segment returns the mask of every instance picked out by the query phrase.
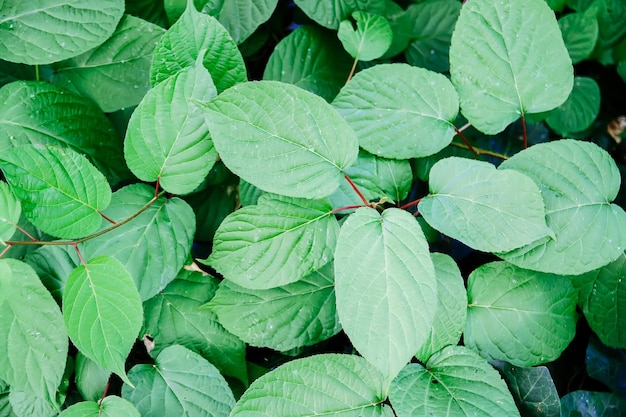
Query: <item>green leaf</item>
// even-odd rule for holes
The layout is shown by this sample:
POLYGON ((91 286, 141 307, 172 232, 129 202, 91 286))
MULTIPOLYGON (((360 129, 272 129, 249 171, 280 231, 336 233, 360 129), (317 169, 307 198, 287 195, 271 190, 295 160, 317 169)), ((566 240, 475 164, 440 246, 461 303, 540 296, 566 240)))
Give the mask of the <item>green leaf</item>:
POLYGON ((105 42, 93 49, 84 53, 53 65, 54 73, 52 78, 53 82, 96 102, 103 112, 113 112, 120 109, 137 105, 150 87, 149 74, 153 51, 158 40, 165 32, 161 27, 127 14, 122 19, 115 31, 105 42))
POLYGON ((170 25, 165 9, 164 4, 168 2, 168 0, 156 2, 152 0, 134 0, 130 1, 126 1, 126 8, 125 12, 129 14, 137 17, 165 28, 170 25))
POLYGON ((384 16, 386 8, 385 0, 333 0, 329 1, 307 0, 295 0, 295 4, 310 18, 322 26, 331 29, 337 30, 340 26, 340 22, 346 19, 355 11, 359 10, 384 16))
POLYGON ((245 288, 258 289, 267 289, 292 283, 320 268, 331 260, 339 230, 339 226, 329 203, 323 200, 315 201, 268 195, 260 197, 257 205, 244 207, 228 216, 217 230, 213 244, 213 251, 207 260, 202 262, 208 264, 217 270, 227 279, 245 288))
POLYGON ((106 175, 110 182, 114 184, 130 175, 123 158, 122 146, 111 123, 91 100, 74 94, 57 86, 48 83, 19 81, 4 86, 0 90, 0 154, 11 148, 26 144, 35 144, 68 146, 80 153, 88 156, 97 168, 106 175))
POLYGON ((620 76, 625 83, 626 81, 626 60, 622 60, 624 61, 620 61, 617 66, 617 71, 620 76))
POLYGON ((391 45, 393 35, 390 24, 384 17, 379 15, 361 11, 355 11, 351 14, 351 18, 356 22, 356 28, 351 20, 344 20, 340 23, 337 35, 345 50, 356 60, 369 61, 379 58, 388 50, 391 45))
POLYGON ((465 346, 478 352, 487 359, 504 360, 514 365, 527 367, 549 362, 558 358, 574 337, 576 330, 576 293, 569 278, 561 276, 525 270, 502 261, 485 264, 473 271, 468 278, 468 310, 464 338, 465 346))
POLYGON ((184 415, 204 417, 227 417, 235 404, 233 395, 225 380, 214 366, 199 355, 179 345, 165 348, 155 360, 155 365, 136 364, 129 372, 128 377, 137 388, 132 388, 125 383, 122 387, 122 396, 135 405, 142 415, 159 416, 180 416, 184 415), (145 401, 148 397, 152 401, 145 401))
POLYGON ((262 81, 238 85, 229 89, 207 104, 206 115, 213 140, 220 156, 226 166, 238 176, 265 191, 290 196, 314 199, 326 197, 336 190, 343 179, 343 169, 349 167, 357 158, 358 146, 356 136, 350 127, 332 107, 320 97, 294 86, 274 81, 262 81))
POLYGON ((578 302, 590 326, 604 344, 611 347, 626 349, 626 334, 622 329, 626 328, 626 316, 622 313, 626 307, 626 254, 621 254, 617 260, 599 269, 572 278, 573 283, 579 291, 578 302))
POLYGON ((406 159, 431 155, 446 147, 451 141, 455 133, 453 122, 458 115, 458 97, 452 85, 445 76, 404 64, 381 64, 359 72, 340 92, 332 104, 355 131, 362 148, 375 155, 389 158, 406 159))
POLYGON ((605 392, 593 392, 580 390, 568 393, 561 400, 561 417, 576 417, 580 416, 589 417, 626 417, 626 401, 613 394, 605 392))
POLYGON ((612 392, 621 397, 626 398, 626 385, 622 382, 626 380, 626 351, 623 349, 616 349, 608 347, 602 344, 597 337, 592 336, 589 341, 586 352, 586 366, 587 374, 592 378, 601 382, 605 385, 610 388, 612 392))
POLYGON ((431 257, 433 261, 437 283, 437 307, 433 324, 429 331, 428 339, 417 352, 415 356, 424 363, 435 353, 449 345, 456 345, 459 341, 464 329, 467 315, 467 295, 463 278, 457 264, 450 256, 439 253, 432 253, 431 257))
POLYGON ((318 95, 329 101, 333 99, 345 83, 349 73, 352 62, 348 54, 344 51, 337 38, 331 34, 314 26, 301 26, 280 41, 274 49, 268 61, 263 74, 263 79, 279 81, 292 84, 318 95))
POLYGON ((239 197, 242 206, 256 205, 261 195, 265 194, 265 192, 253 185, 249 183, 244 180, 240 180, 239 189, 239 197))
POLYGON ((62 238, 70 239, 84 237, 98 230, 102 222, 100 211, 108 207, 111 197, 111 189, 105 178, 85 157, 70 149, 64 149, 54 146, 32 145, 24 145, 4 151, 0 157, 0 166, 16 197, 20 199, 25 215, 33 224, 48 234, 62 238))
POLYGON ((28 417, 32 416, 41 417, 56 417, 59 411, 60 405, 54 403, 43 399, 41 397, 35 396, 30 392, 22 391, 12 387, 8 396, 12 411, 16 415, 20 417, 28 417))
POLYGON ((35 65, 48 64, 78 55, 98 45, 107 39, 113 32, 124 11, 124 0, 38 0, 23 2, 3 2, 0 17, 0 56, 9 61, 35 65))
MULTIPOLYGON (((158 293, 173 279, 182 268, 190 252, 195 228, 195 217, 192 209, 180 198, 167 198, 163 196, 154 202, 133 220, 106 233, 83 243, 80 249, 87 260, 100 255, 110 255, 120 261, 131 275, 144 301, 158 293)), ((103 212, 114 221, 120 222, 135 214, 151 202, 154 197, 154 189, 144 184, 133 184, 116 191, 113 195, 111 205, 103 212)))
POLYGON ((109 395, 100 402, 92 401, 88 401, 77 403, 69 407, 62 412, 58 417, 140 417, 140 413, 138 411, 131 403, 124 399, 116 396, 109 395))
POLYGON ((590 127, 600 112, 600 89, 596 81, 591 78, 585 77, 575 77, 573 90, 567 100, 560 106, 550 112, 545 120, 549 127, 564 137, 576 132, 580 132, 590 127))
POLYGON ((554 231, 555 237, 541 239, 514 251, 497 254, 502 258, 523 268, 564 275, 569 274, 578 275, 601 267, 619 258, 626 247, 626 214, 621 207, 610 203, 617 195, 620 185, 620 173, 610 155, 593 143, 571 140, 561 140, 530 147, 501 164, 500 168, 516 170, 532 178, 540 188, 545 205, 547 225, 554 231))
POLYGON ((95 362, 85 356, 79 351, 76 356, 75 377, 76 386, 83 399, 89 401, 98 401, 104 397, 111 373, 95 362))
POLYGON ((389 406, 382 404, 388 394, 384 376, 364 359, 353 355, 323 354, 290 361, 254 381, 239 400, 232 412, 231 417, 274 417, 278 416, 309 417, 324 415, 339 415, 343 417, 390 417, 394 415, 389 406))
POLYGON ((435 271, 428 250, 428 245, 421 229, 415 218, 408 212, 393 207, 380 214, 372 208, 360 208, 343 223, 340 233, 335 254, 335 281, 337 309, 343 329, 356 349, 371 363, 383 372, 387 378, 392 380, 427 340, 437 307, 435 271))
POLYGON ((225 29, 214 17, 198 12, 192 5, 185 10, 181 17, 161 38, 155 49, 151 69, 150 79, 153 86, 161 82, 186 67, 194 65, 201 51, 206 50, 203 60, 204 65, 208 70, 219 93, 236 84, 247 80, 245 64, 236 44, 225 29))
POLYGON ((496 3, 490 0, 474 0, 464 4, 452 36, 450 51, 450 70, 452 81, 459 94, 462 113, 472 125, 482 132, 489 134, 496 134, 525 113, 537 113, 551 110, 564 102, 572 89, 573 79, 573 68, 553 12, 543 0, 508 0, 496 3))
POLYGON ((268 20, 276 8, 279 0, 231 0, 227 1, 221 0, 208 0, 201 11, 217 18, 221 24, 225 27, 236 43, 240 44, 244 41, 262 24, 268 20))
POLYGON ((5 417, 17 417, 13 411, 11 405, 9 401, 9 386, 4 381, 0 380, 0 416, 5 417))
POLYGON ((449 55, 452 33, 459 15, 462 4, 454 0, 429 0, 409 6, 406 11, 406 18, 411 24, 410 43, 405 51, 405 56, 408 63, 412 65, 443 73, 449 71, 449 55))
POLYGON ((212 242, 214 238, 215 233, 219 226, 228 215, 236 210, 240 203, 238 198, 236 184, 228 183, 212 186, 201 192, 192 194, 185 197, 185 201, 192 207, 196 216, 196 228, 194 240, 201 242, 212 242))
POLYGON ((434 354, 423 367, 421 364, 410 364, 404 368, 392 383, 389 394, 390 401, 398 417, 415 417, 429 415, 456 417, 476 416, 487 417, 519 417, 513 398, 497 372, 486 361, 470 350, 461 346, 450 346, 434 354))
POLYGON ((111 256, 100 256, 77 268, 68 276, 63 295, 63 316, 68 333, 73 343, 84 355, 104 368, 114 372, 127 382, 124 363, 139 333, 143 316, 141 301, 131 276, 122 264, 111 256))
POLYGON ((151 356, 156 357, 167 347, 176 344, 181 345, 199 354, 216 366, 222 374, 233 376, 247 384, 247 376, 245 366, 245 346, 243 342, 225 330, 219 322, 217 316, 211 312, 199 308, 214 297, 217 286, 217 279, 194 272, 182 270, 177 277, 162 291, 144 303, 144 322, 142 333, 150 336, 154 342, 154 347, 149 352, 151 356))
POLYGON ((53 402, 64 372, 68 349, 67 336, 59 308, 52 297, 42 284, 33 269, 23 262, 10 259, 0 259, 0 323, 4 323, 0 327, 0 377, 15 389, 24 390, 49 402, 53 402))
POLYGON ((475 249, 487 252, 511 250, 533 242, 551 233, 550 229, 546 226, 544 206, 541 193, 536 184, 527 176, 508 170, 496 170, 492 164, 485 162, 456 157, 450 157, 437 162, 431 169, 429 184, 430 194, 422 199, 418 206, 419 211, 430 225, 441 232, 475 249))
POLYGON ((304 346, 309 346, 325 340, 338 333, 341 329, 336 311, 333 270, 332 262, 294 283, 285 286, 264 290, 250 290, 225 280, 220 285, 215 297, 205 306, 216 313, 220 323, 229 331, 251 346, 268 347, 281 352, 304 346))
MULTIPOLYGON (((368 201, 385 198, 390 202, 398 202, 406 198, 412 185, 413 179, 410 164, 407 160, 388 159, 377 157, 365 151, 361 150, 355 163, 344 171, 356 185, 368 201)), ((329 198, 333 208, 362 205, 362 201, 350 184, 345 180, 340 186, 329 198)))
POLYGON ((599 30, 597 18, 581 13, 570 13, 560 18, 558 22, 563 38, 566 47, 573 64, 575 64, 589 57, 593 51, 598 38, 599 30))
POLYGON ((30 265, 35 271, 44 285, 58 303, 61 304, 63 289, 68 276, 76 267, 80 265, 80 260, 75 248, 70 245, 46 245, 38 248, 34 252, 30 253, 24 258, 24 262, 30 265))
POLYGON ((0 182, 0 244, 4 244, 4 240, 9 240, 14 234, 21 215, 21 207, 20 202, 16 199, 7 183, 3 182, 0 182))
POLYGON ((173 194, 187 194, 195 190, 206 177, 216 160, 217 154, 210 137, 202 109, 196 105, 197 101, 209 101, 218 95, 208 71, 202 66, 202 51, 195 66, 185 68, 154 87, 148 92, 134 112, 130 119, 124 145, 125 158, 131 171, 139 178, 149 182, 158 181, 163 189, 173 194))
POLYGON ((500 373, 507 384, 514 398, 519 409, 524 416, 532 417, 555 416, 560 416, 561 405, 558 393, 548 368, 542 366, 538 367, 526 368, 516 367, 505 362, 498 361, 490 362, 500 373))

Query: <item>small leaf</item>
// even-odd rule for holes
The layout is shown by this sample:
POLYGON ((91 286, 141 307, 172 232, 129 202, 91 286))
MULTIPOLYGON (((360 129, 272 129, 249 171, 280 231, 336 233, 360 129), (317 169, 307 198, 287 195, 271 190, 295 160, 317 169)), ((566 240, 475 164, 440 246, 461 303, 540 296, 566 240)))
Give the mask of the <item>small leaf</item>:
POLYGON ((131 388, 126 382, 122 387, 122 396, 136 406, 141 415, 164 416, 172 416, 227 417, 235 404, 234 397, 227 383, 214 366, 199 355, 179 345, 174 345, 163 350, 155 360, 155 365, 135 365, 129 372, 128 376, 136 388, 131 388), (149 397, 152 401, 144 401, 149 397))
POLYGON ((140 413, 131 403, 124 399, 116 396, 109 395, 100 402, 92 401, 85 401, 74 404, 63 411, 58 417, 140 417, 140 413))
POLYGON ((20 202, 16 199, 7 183, 3 182, 0 182, 0 244, 4 244, 4 240, 9 240, 15 232, 17 223, 18 223, 21 215, 21 207, 20 202))
POLYGON ((340 26, 340 22, 348 18, 353 12, 358 10, 381 15, 385 15, 386 5, 385 0, 333 0, 329 1, 309 0, 295 0, 295 3, 306 15, 319 24, 324 27, 337 30, 340 26))
POLYGON ((5 60, 33 65, 48 64, 78 55, 104 42, 113 32, 124 11, 124 0, 41 0, 34 2, 12 2, 2 5, 2 13, 0 17, 0 54, 5 60))
POLYGON ((13 389, 27 391, 29 396, 41 397, 45 402, 53 403, 64 373, 68 349, 67 336, 59 307, 49 293, 41 283, 32 268, 20 261, 9 259, 0 259, 0 338, 0 378, 10 384, 13 389))
POLYGON ((404 64, 381 64, 359 72, 340 92, 332 104, 356 132, 360 146, 369 152, 382 157, 402 159, 427 156, 436 153, 448 145, 455 134, 453 122, 458 115, 458 97, 452 85, 445 76, 404 64))
POLYGON ((336 312, 333 271, 331 263, 297 281, 285 286, 264 290, 249 290, 225 280, 221 283, 214 298, 205 307, 216 313, 221 324, 229 331, 251 346, 268 347, 281 352, 304 346, 309 346, 325 340, 338 333, 341 329, 336 312))
POLYGON ((225 28, 236 43, 240 44, 250 37, 260 25, 268 20, 276 8, 279 0, 232 0, 228 1, 218 0, 208 0, 201 11, 210 15, 216 17, 225 28))
POLYGON ((332 107, 320 97, 294 86, 274 81, 262 81, 242 84, 229 89, 207 104, 206 115, 213 140, 220 156, 226 166, 241 178, 266 191, 289 196, 316 199, 326 197, 336 190, 343 179, 343 169, 349 167, 357 158, 358 146, 356 136, 350 127, 332 107))
POLYGON ((225 29, 215 18, 197 11, 190 0, 187 8, 181 17, 161 38, 155 49, 152 63, 150 79, 152 87, 186 67, 194 65, 201 51, 206 50, 203 60, 203 65, 207 68, 219 93, 236 84, 247 80, 245 64, 236 44, 225 29))
POLYGON ((432 356, 424 366, 417 364, 410 364, 404 368, 392 383, 389 394, 390 401, 398 417, 415 417, 429 415, 438 415, 452 417, 480 416, 485 417, 520 417, 513 399, 504 382, 492 367, 475 353, 462 346, 449 346, 432 356))
POLYGON ((254 381, 239 400, 232 412, 231 417, 274 417, 278 416, 309 417, 324 415, 339 415, 343 417, 392 417, 393 413, 389 407, 383 403, 387 395, 387 390, 384 376, 363 358, 353 355, 323 354, 290 361, 254 381))
POLYGON ((545 119, 549 127, 558 133, 565 137, 571 134, 585 130, 591 125, 599 114, 600 106, 600 89, 598 85, 592 78, 584 77, 575 77, 573 90, 567 100, 560 106, 550 112, 545 119))
POLYGON ((257 205, 245 207, 229 215, 219 227, 214 238, 213 251, 208 259, 202 262, 208 264, 217 270, 227 279, 245 288, 258 289, 267 289, 288 284, 296 281, 328 263, 331 259, 340 228, 328 202, 297 199, 269 195, 260 197, 257 205))
POLYGON ((434 268, 428 250, 428 245, 421 229, 415 218, 406 211, 393 208, 386 210, 380 215, 376 210, 369 208, 360 208, 343 223, 340 233, 335 254, 335 283, 338 315, 344 330, 357 350, 389 379, 393 379, 427 340, 436 310, 436 281, 434 268))
POLYGON ((23 260, 35 270, 41 281, 57 302, 61 305, 63 290, 67 278, 76 267, 80 265, 80 260, 75 248, 69 245, 46 245, 38 248, 33 252, 28 254, 23 260))
POLYGON ((393 35, 390 24, 383 16, 361 11, 355 11, 350 15, 356 21, 356 29, 351 20, 344 20, 340 23, 337 35, 346 51, 356 60, 369 61, 379 58, 388 50, 391 44, 393 35))
POLYGON ((538 113, 551 110, 564 102, 572 89, 573 79, 573 68, 553 12, 543 0, 509 0, 496 3, 490 0, 474 0, 464 4, 452 36, 450 51, 450 70, 452 82, 457 89, 460 99, 462 113, 473 126, 487 134, 496 134, 525 113, 538 113))
POLYGON ((108 206, 111 198, 111 189, 103 175, 83 156, 70 149, 62 149, 54 146, 24 145, 4 152, 0 157, 0 166, 15 195, 21 200, 25 215, 33 224, 45 232, 57 237, 69 239, 84 237, 96 231, 102 223, 100 212, 108 206))
POLYGON ((83 399, 90 401, 98 401, 104 397, 111 372, 105 369, 90 359, 85 356, 79 351, 76 356, 75 373, 75 378, 76 386, 83 399))
POLYGON ((539 186, 545 205, 547 226, 555 232, 555 238, 544 238, 518 249, 497 255, 502 258, 523 268, 564 275, 578 275, 601 267, 619 258, 626 247, 626 214, 621 207, 610 203, 617 195, 620 185, 620 173, 611 156, 593 143, 571 140, 560 140, 530 147, 501 164, 500 169, 512 169, 528 176, 539 186))
POLYGON ((605 392, 593 392, 580 390, 568 393, 561 400, 561 417, 576 417, 580 416, 591 417, 622 417, 626 416, 626 400, 623 399, 613 394, 605 392))
POLYGON ((441 232, 475 249, 488 252, 511 250, 533 242, 552 233, 546 225, 544 206, 541 192, 535 183, 525 175, 514 174, 509 170, 496 170, 492 164, 485 162, 456 157, 450 157, 439 161, 431 168, 429 183, 430 194, 422 199, 418 206, 419 211, 430 225, 441 232))
POLYGON ((53 65, 55 72, 53 76, 53 82, 92 100, 105 112, 112 112, 128 107, 137 105, 150 87, 149 74, 153 51, 158 40, 165 31, 160 27, 130 15, 125 15, 120 22, 114 33, 105 42, 93 49, 84 53, 53 65))
POLYGON ((140 298, 131 276, 120 262, 109 256, 100 256, 77 268, 68 277, 63 296, 63 316, 68 333, 75 346, 87 357, 103 367, 115 373, 123 379, 127 380, 124 368, 124 363, 138 335, 141 325, 143 314, 140 298))
POLYGON ((468 281, 468 310, 464 338, 465 346, 478 352, 487 359, 503 360, 517 366, 527 367, 549 362, 558 358, 571 341, 576 333, 576 293, 568 277, 541 273, 521 269, 505 262, 492 262, 481 266, 470 274, 468 281))
POLYGON ((622 382, 626 380, 626 351, 623 349, 616 349, 608 347, 602 344, 597 337, 592 336, 589 341, 586 352, 586 369, 589 376, 609 387, 613 393, 626 399, 626 385, 622 382))
POLYGON ((599 32, 598 20, 592 16, 581 13, 570 13, 560 18, 558 22, 563 38, 565 44, 573 64, 575 64, 589 57, 593 51, 597 41, 599 32))
POLYGON ((173 194, 188 194, 195 190, 206 177, 216 160, 217 154, 210 137, 202 109, 195 103, 199 101, 208 101, 217 96, 217 91, 207 70, 202 65, 202 51, 195 66, 185 68, 154 87, 148 92, 134 112, 130 119, 124 143, 125 158, 131 171, 140 179, 150 182, 158 180, 163 189, 173 194))

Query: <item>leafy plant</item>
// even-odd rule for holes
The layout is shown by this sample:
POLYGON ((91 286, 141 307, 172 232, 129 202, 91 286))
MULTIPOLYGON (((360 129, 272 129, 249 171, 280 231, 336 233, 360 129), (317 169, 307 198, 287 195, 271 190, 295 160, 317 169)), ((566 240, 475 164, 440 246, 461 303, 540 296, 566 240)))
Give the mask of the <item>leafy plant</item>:
POLYGON ((626 29, 619 18, 626 10, 619 0, 425 1, 257 1, 42 0, 38 2, 0 2, 0 170, 0 416, 400 416, 557 416, 626 414, 623 383, 626 318, 626 214, 622 208, 620 141, 625 125, 599 106, 608 89, 585 65, 601 63, 623 77, 626 29), (579 340, 586 350, 586 374, 606 385, 603 390, 560 383, 562 360, 579 340))

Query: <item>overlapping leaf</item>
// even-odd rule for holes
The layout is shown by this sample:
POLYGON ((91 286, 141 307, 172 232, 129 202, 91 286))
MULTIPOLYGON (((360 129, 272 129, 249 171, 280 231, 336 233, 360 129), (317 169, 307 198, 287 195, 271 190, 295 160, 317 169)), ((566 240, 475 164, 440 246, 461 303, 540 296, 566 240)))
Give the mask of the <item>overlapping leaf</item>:
POLYGON ((68 276, 63 295, 63 316, 68 333, 73 343, 84 355, 127 381, 124 365, 126 359, 138 335, 142 323, 143 313, 140 298, 132 278, 123 265, 111 256, 100 256, 77 268, 68 276))
POLYGON ((131 117, 128 127, 124 144, 124 153, 130 169, 139 178, 145 181, 159 181, 162 188, 171 193, 178 194, 187 194, 195 190, 205 178, 215 162, 217 155, 209 134, 203 111, 196 103, 210 100, 217 96, 217 91, 208 72, 202 63, 203 52, 201 52, 195 66, 185 68, 159 84, 148 92, 131 117))
POLYGON ((592 335, 587 346, 585 358, 585 362, 587 374, 592 378, 601 382, 609 388, 613 393, 626 398, 626 387, 623 383, 626 378, 626 350, 622 349, 611 348, 601 343, 597 337, 592 335))
POLYGON ((111 198, 111 189, 105 178, 85 157, 70 149, 63 149, 55 146, 25 145, 7 150, 0 157, 0 166, 16 197, 21 200, 25 215, 34 225, 50 235, 68 239, 84 237, 96 231, 102 223, 101 211, 107 207, 111 198))
POLYGON ((360 208, 343 223, 340 233, 335 254, 335 281, 337 309, 342 326, 355 348, 370 362, 390 379, 394 378, 398 373, 427 340, 437 307, 435 271, 428 250, 428 246, 422 231, 414 217, 406 211, 392 208, 384 211, 381 216, 376 210, 369 208, 360 208))
POLYGON ((76 267, 80 265, 80 260, 74 247, 67 245, 60 246, 54 245, 46 245, 39 248, 25 257, 24 261, 34 269, 44 285, 51 294, 60 304, 61 302, 63 291, 67 278, 76 267))
POLYGON ((493 262, 481 266, 470 274, 468 281, 468 309, 464 340, 465 346, 475 350, 488 359, 504 360, 515 365, 529 367, 557 359, 573 338, 576 332, 576 293, 568 277, 523 270, 505 262, 493 262))
POLYGON ((622 208, 610 203, 617 195, 620 185, 619 171, 610 155, 594 144, 575 140, 562 140, 530 147, 504 162, 500 168, 516 170, 533 179, 540 189, 545 204, 547 225, 554 231, 555 237, 542 239, 510 252, 497 254, 502 258, 523 268, 559 274, 579 274, 599 268, 615 260, 622 255, 626 246, 626 214, 622 208))
POLYGON ((354 11, 351 15, 352 19, 356 22, 356 29, 351 20, 344 20, 340 23, 337 35, 346 51, 355 59, 363 61, 370 61, 381 57, 388 49, 391 46, 393 34, 389 22, 382 16, 375 14, 362 11, 354 11))
POLYGON ((235 403, 234 397, 227 383, 214 366, 199 355, 179 345, 175 345, 164 349, 155 360, 155 365, 136 364, 129 372, 128 377, 135 386, 135 389, 124 383, 122 389, 122 396, 135 405, 142 415, 163 416, 185 415, 203 417, 224 417, 228 416, 235 403), (151 401, 145 401, 147 397, 151 401))
POLYGON ((601 94, 599 86, 592 78, 584 77, 575 77, 573 90, 567 100, 560 106, 550 112, 546 118, 546 122, 551 129, 566 137, 570 134, 583 131, 591 125, 599 114, 601 94))
POLYGON ((445 76, 404 64, 381 64, 359 72, 339 93, 332 104, 347 121, 356 133, 361 147, 369 152, 381 157, 404 159, 427 156, 436 153, 450 143, 455 133, 453 122, 458 115, 458 96, 452 85, 445 76))
POLYGON ((97 401, 103 398, 112 372, 105 369, 95 362, 85 356, 80 352, 78 352, 75 361, 75 379, 76 387, 84 400, 89 401, 97 401))
POLYGON ((549 111, 563 103, 569 95, 573 82, 573 68, 553 12, 543 0, 527 0, 494 2, 490 0, 474 0, 464 4, 451 39, 450 56, 450 70, 452 82, 458 91, 462 113, 473 126, 487 134, 498 134, 508 125, 519 118, 521 114, 549 111))
POLYGON ((124 399, 116 396, 109 395, 99 402, 93 401, 86 401, 77 403, 69 407, 62 412, 58 417, 140 417, 140 413, 131 403, 124 399))
POLYGON ((356 136, 350 127, 332 107, 320 97, 292 85, 273 81, 262 81, 242 84, 229 89, 208 104, 206 115, 213 140, 220 156, 226 166, 241 178, 266 191, 293 197, 316 198, 326 197, 336 190, 343 179, 343 169, 349 167, 357 157, 358 147, 356 136))
POLYGON ((582 415, 586 417, 599 417, 610 416, 623 417, 626 406, 626 400, 625 400, 614 394, 606 392, 596 392, 579 390, 568 393, 561 399, 561 417, 577 417, 582 415))
POLYGON ((202 12, 207 13, 217 18, 226 29, 236 43, 240 44, 248 38, 258 27, 269 19, 278 4, 278 0, 234 0, 229 1, 217 0, 209 0, 203 7, 202 12))
POLYGON ((16 199, 7 183, 3 182, 0 182, 0 244, 12 237, 15 232, 17 224, 20 218, 21 212, 21 207, 20 202, 16 199))
POLYGON ((528 177, 517 172, 498 170, 489 163, 456 157, 451 157, 439 161, 431 168, 429 183, 430 194, 422 199, 418 207, 420 212, 431 226, 443 233, 462 242, 475 249, 489 252, 515 249, 547 236, 551 231, 546 225, 544 205, 539 187, 528 177))
POLYGON ((0 55, 6 60, 34 65, 48 64, 78 55, 104 42, 113 32, 124 11, 124 0, 40 0, 21 2, 3 2, 0 17, 0 55))
POLYGON ((324 27, 331 29, 338 29, 341 21, 345 20, 353 11, 360 10, 381 15, 384 15, 387 6, 385 0, 334 0, 321 2, 317 0, 295 0, 295 4, 309 17, 324 27))
POLYGON ((12 389, 26 391, 30 397, 36 396, 41 398, 46 402, 53 403, 64 372, 68 349, 67 336, 59 307, 49 293, 41 283, 33 269, 20 261, 9 259, 1 259, 0 264, 0 340, 0 378, 10 384, 12 389))
POLYGON ((563 38, 566 47, 573 63, 575 64, 589 57, 593 51, 597 41, 599 32, 598 20, 594 16, 583 13, 570 13, 560 18, 558 22, 563 38))

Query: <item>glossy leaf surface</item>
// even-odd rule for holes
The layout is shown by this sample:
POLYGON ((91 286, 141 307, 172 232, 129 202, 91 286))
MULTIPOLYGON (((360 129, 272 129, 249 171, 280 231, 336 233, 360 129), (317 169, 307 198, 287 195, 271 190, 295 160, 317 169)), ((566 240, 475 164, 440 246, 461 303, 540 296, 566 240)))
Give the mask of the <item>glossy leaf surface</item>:
POLYGON ((611 393, 605 392, 596 392, 579 390, 569 393, 562 398, 561 417, 577 417, 582 415, 586 417, 624 417, 626 414, 626 400, 623 399, 611 393))
POLYGON ((351 20, 344 20, 340 23, 337 35, 346 51, 355 59, 363 61, 370 61, 379 58, 387 51, 391 44, 393 35, 389 22, 382 16, 361 11, 356 11, 351 14, 352 19, 356 22, 356 29, 351 20))
POLYGON ((563 36, 563 39, 572 61, 575 64, 589 57, 593 51, 597 41, 599 32, 598 20, 593 17, 593 16, 581 13, 572 13, 566 15, 559 19, 558 24, 563 36))

